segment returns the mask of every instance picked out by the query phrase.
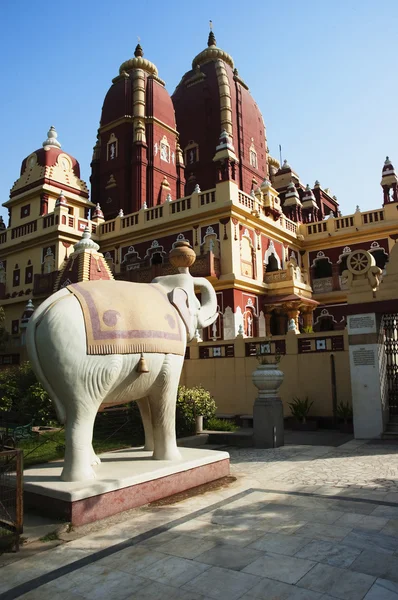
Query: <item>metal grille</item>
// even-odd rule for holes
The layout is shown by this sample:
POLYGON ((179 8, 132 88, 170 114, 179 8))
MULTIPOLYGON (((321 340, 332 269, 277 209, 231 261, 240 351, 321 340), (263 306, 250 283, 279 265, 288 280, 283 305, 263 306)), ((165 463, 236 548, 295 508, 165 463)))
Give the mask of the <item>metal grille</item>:
POLYGON ((386 371, 387 385, 389 403, 390 415, 398 415, 398 313, 392 314, 385 314, 383 318, 383 324, 385 339, 386 371))
POLYGON ((19 549, 19 537, 23 531, 23 488, 22 484, 23 466, 22 450, 12 449, 8 450, 0 451, 0 548, 13 542, 16 548, 19 549))

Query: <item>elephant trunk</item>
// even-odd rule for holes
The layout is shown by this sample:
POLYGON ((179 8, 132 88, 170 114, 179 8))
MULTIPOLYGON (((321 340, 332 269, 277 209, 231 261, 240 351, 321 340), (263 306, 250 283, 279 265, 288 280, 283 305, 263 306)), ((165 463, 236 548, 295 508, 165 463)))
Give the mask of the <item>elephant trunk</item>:
POLYGON ((198 313, 198 328, 201 329, 205 328, 213 324, 216 320, 218 315, 217 308, 217 298, 213 287, 206 278, 196 277, 194 280, 195 287, 200 288, 201 298, 201 307, 198 313))

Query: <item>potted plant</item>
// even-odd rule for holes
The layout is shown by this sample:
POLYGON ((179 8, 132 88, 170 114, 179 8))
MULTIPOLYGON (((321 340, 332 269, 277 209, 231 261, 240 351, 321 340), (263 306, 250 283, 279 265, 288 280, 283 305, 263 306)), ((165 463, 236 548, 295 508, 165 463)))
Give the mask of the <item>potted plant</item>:
POLYGON ((342 421, 340 424, 340 431, 343 433, 353 433, 353 425, 352 421, 353 413, 352 406, 347 402, 342 402, 338 403, 337 410, 337 417, 342 421))
POLYGON ((290 406, 291 413, 294 419, 293 426, 294 429, 305 431, 312 431, 317 429, 317 425, 316 421, 307 421, 308 414, 313 404, 313 401, 310 402, 308 397, 302 399, 298 397, 294 397, 292 402, 288 403, 289 408, 290 406))

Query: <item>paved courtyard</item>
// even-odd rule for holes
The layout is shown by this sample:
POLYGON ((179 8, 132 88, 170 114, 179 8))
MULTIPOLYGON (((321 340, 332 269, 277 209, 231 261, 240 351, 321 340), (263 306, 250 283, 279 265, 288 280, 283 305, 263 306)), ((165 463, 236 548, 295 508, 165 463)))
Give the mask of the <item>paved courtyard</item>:
POLYGON ((238 479, 232 484, 176 503, 143 507, 129 512, 127 517, 118 517, 105 528, 96 527, 91 533, 31 556, 23 557, 0 568, 0 600, 16 598, 70 600, 79 598, 117 600, 261 600, 398 600, 398 445, 352 441, 337 447, 313 446, 288 446, 274 450, 231 449, 232 474, 238 479))

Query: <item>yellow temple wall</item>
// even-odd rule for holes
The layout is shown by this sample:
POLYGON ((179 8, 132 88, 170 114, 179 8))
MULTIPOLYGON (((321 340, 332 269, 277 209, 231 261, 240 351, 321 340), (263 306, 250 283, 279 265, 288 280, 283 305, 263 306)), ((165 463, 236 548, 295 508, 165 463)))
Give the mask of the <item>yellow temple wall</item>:
POLYGON ((180 384, 189 387, 201 385, 214 396, 218 414, 239 415, 252 415, 254 401, 257 396, 257 389, 252 382, 251 375, 258 365, 256 357, 246 357, 245 344, 279 340, 286 340, 286 354, 282 356, 279 367, 285 375, 280 391, 286 417, 290 415, 288 404, 295 396, 303 399, 308 396, 309 400, 314 402, 309 416, 326 417, 333 417, 333 401, 331 355, 333 355, 335 363, 337 404, 341 402, 351 402, 351 389, 348 350, 348 336, 346 331, 313 334, 296 334, 291 332, 284 336, 277 336, 265 339, 253 338, 237 338, 221 344, 234 345, 234 358, 199 358, 199 347, 220 346, 220 342, 208 343, 190 344, 190 359, 185 360, 181 377, 180 384), (299 339, 311 340, 314 348, 317 339, 328 339, 326 351, 299 353, 299 339), (344 337, 344 351, 330 351, 332 337, 344 337))

